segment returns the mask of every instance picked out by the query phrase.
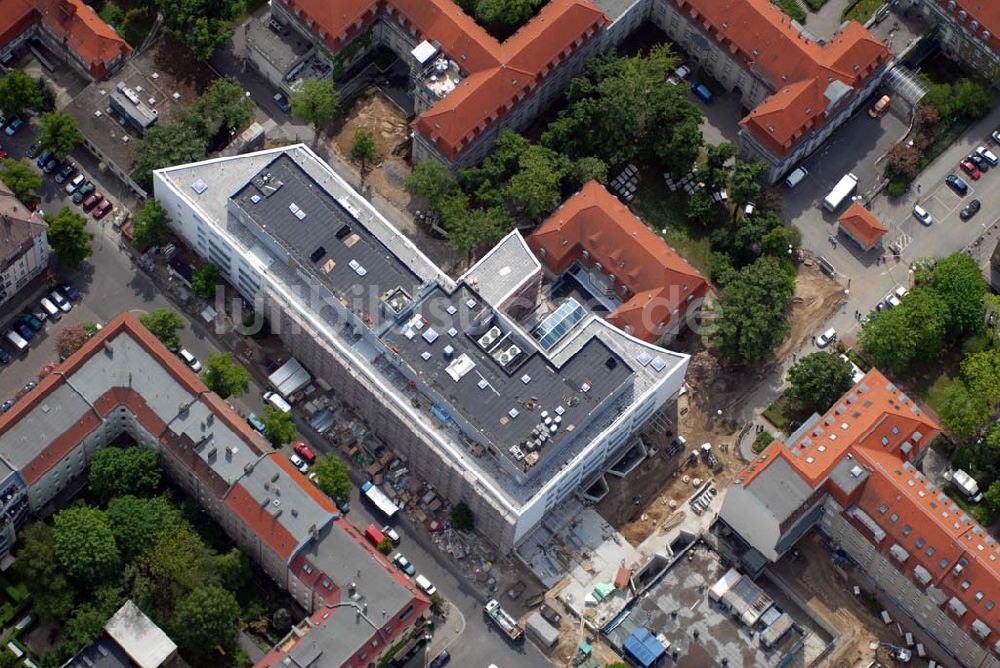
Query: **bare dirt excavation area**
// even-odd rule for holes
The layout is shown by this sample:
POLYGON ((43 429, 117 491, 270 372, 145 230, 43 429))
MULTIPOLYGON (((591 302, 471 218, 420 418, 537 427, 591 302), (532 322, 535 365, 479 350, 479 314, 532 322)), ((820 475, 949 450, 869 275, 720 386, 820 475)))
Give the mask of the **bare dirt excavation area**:
MULTIPOLYGON (((741 431, 749 426, 753 408, 746 401, 774 371, 774 363, 761 368, 750 369, 727 366, 701 337, 689 332, 669 347, 692 355, 686 378, 687 391, 679 397, 675 415, 670 416, 669 434, 657 426, 648 427, 642 438, 648 447, 658 449, 658 455, 649 458, 624 478, 607 476, 610 492, 595 506, 599 513, 636 547, 657 529, 670 522, 669 517, 706 481, 711 479, 717 489, 724 489, 744 465, 737 446, 741 431), (688 459, 703 443, 709 443, 722 468, 711 470, 702 457, 688 459), (668 457, 666 452, 670 442, 678 434, 686 440, 685 450, 668 457)), ((774 356, 779 361, 811 339, 817 323, 825 321, 839 306, 843 298, 843 288, 820 271, 813 263, 803 263, 799 269, 790 314, 791 332, 774 356)), ((771 382, 780 384, 781 378, 772 378, 771 382)))

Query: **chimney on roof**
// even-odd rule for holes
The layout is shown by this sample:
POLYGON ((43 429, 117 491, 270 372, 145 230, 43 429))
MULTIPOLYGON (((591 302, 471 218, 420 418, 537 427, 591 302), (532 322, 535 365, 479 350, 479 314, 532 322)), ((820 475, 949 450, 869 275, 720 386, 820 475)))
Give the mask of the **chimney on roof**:
POLYGON ((270 504, 271 500, 272 499, 269 496, 265 497, 261 504, 261 507, 266 507, 270 504))

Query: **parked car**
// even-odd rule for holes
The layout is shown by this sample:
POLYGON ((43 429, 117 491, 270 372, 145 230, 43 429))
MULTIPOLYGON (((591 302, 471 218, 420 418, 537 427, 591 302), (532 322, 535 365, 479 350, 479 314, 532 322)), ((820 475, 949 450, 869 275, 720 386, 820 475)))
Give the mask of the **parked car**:
POLYGON ((686 65, 682 65, 674 71, 674 75, 677 79, 681 80, 685 80, 689 76, 691 72, 690 68, 686 65))
POLYGON ((975 163, 969 160, 964 160, 960 162, 960 167, 968 176, 974 180, 980 179, 982 175, 981 171, 975 163))
POLYGON ((47 297, 41 299, 40 304, 41 309, 47 314, 47 316, 53 320, 59 320, 61 317, 61 312, 54 302, 47 297))
POLYGON ((790 189, 794 188, 805 179, 809 172, 805 167, 799 167, 789 174, 785 181, 786 187, 790 189))
POLYGON ((99 204, 103 199, 103 194, 99 192, 94 192, 85 199, 83 201, 82 206, 83 210, 89 212, 99 204))
POLYGON ((273 97, 273 99, 276 104, 283 112, 288 113, 290 112, 290 106, 285 96, 281 93, 276 93, 273 97))
POLYGON ((34 159, 38 154, 40 147, 40 142, 36 141, 28 147, 25 153, 25 157, 29 159, 34 159))
POLYGON ((959 177, 953 174, 949 174, 945 179, 945 181, 957 194, 964 195, 968 193, 968 185, 959 177))
POLYGON ((429 664, 429 668, 443 668, 450 660, 450 655, 448 650, 444 650, 429 664))
POLYGON ((922 223, 925 225, 931 225, 933 221, 932 215, 924 209, 919 205, 914 205, 912 212, 914 216, 922 223))
POLYGON ((316 455, 306 443, 302 441, 298 441, 293 444, 293 451, 307 463, 310 465, 314 464, 316 460, 316 455))
POLYGON ((966 159, 974 163, 980 171, 985 173, 989 170, 990 166, 988 162, 981 156, 974 152, 969 154, 966 159))
POLYGON ((960 211, 960 218, 963 220, 967 220, 974 216, 981 209, 981 202, 977 199, 973 199, 960 211))
POLYGON ((0 347, 0 365, 4 365, 8 364, 12 361, 12 357, 7 351, 0 347))
POLYGON ((263 421, 254 413, 250 413, 246 418, 247 423, 256 431, 262 434, 266 434, 266 427, 263 421))
POLYGON ((94 183, 86 180, 84 183, 73 195, 72 201, 76 204, 80 204, 97 189, 94 183))
POLYGON ((392 561, 398 568, 412 578, 416 573, 416 569, 399 551, 392 556, 392 561))
POLYGON ((24 124, 23 120, 19 118, 15 118, 5 129, 5 135, 13 137, 22 128, 24 124))
POLYGON ((48 150, 44 150, 38 157, 36 161, 36 165, 40 168, 43 168, 52 157, 52 153, 48 150))
POLYGON ((293 453, 289 458, 292 464, 303 474, 307 473, 309 469, 309 465, 301 459, 298 455, 293 453))
POLYGON ((436 588, 431 581, 422 574, 418 574, 415 579, 415 582, 420 589, 429 596, 433 596, 436 592, 436 588))
POLYGON ((49 293, 49 298, 62 312, 67 313, 72 309, 72 305, 68 302, 62 294, 55 290, 54 290, 49 293))
POLYGON ((45 174, 51 174, 56 171, 61 163, 59 160, 54 157, 50 157, 44 165, 42 169, 45 174))
POLYGON ((86 181, 86 177, 82 174, 76 174, 67 184, 65 187, 66 193, 72 194, 76 192, 86 181))
POLYGON ((62 168, 56 176, 55 179, 56 183, 62 183, 73 176, 77 171, 76 165, 69 160, 62 168))
POLYGON ((703 84, 699 83, 694 83, 691 87, 692 93, 701 100, 707 104, 713 101, 714 97, 710 90, 703 84))
POLYGON ((105 199, 100 202, 93 211, 92 215, 95 220, 99 220, 107 215, 112 210, 113 206, 111 202, 105 199))
POLYGON ((43 327, 43 322, 31 313, 25 312, 21 317, 22 321, 29 326, 32 330, 36 332, 40 331, 43 327))
POLYGON ((391 540, 394 545, 399 545, 401 538, 399 534, 395 529, 388 525, 381 528, 382 534, 391 540))
POLYGON ((64 283, 59 285, 59 288, 66 297, 70 302, 75 302, 79 300, 80 294, 73 286, 69 284, 64 283))
POLYGON ((816 345, 821 348, 825 347, 835 340, 837 335, 835 328, 829 328, 819 335, 816 340, 816 345))
POLYGON ((28 325, 21 321, 15 321, 12 325, 13 329, 22 337, 29 342, 33 339, 35 332, 28 325))
POLYGON ((17 400, 9 399, 0 404, 0 413, 5 413, 9 411, 15 404, 17 400))
POLYGON ((23 396, 31 391, 36 388, 38 384, 37 381, 31 380, 24 385, 18 394, 18 396, 23 396))
POLYGON ((988 162, 992 166, 994 167, 1000 164, 1000 158, 990 150, 984 146, 978 146, 975 152, 988 162))
POLYGON ((883 95, 868 112, 870 117, 875 118, 879 117, 887 111, 890 105, 891 98, 887 95, 883 95))
POLYGON ((202 369, 202 364, 194 355, 185 349, 182 348, 178 353, 178 354, 187 366, 196 373, 199 373, 202 369))
POLYGON ((29 348, 29 344, 18 332, 13 329, 9 329, 5 334, 6 337, 10 344, 14 346, 16 352, 19 354, 25 353, 29 348))

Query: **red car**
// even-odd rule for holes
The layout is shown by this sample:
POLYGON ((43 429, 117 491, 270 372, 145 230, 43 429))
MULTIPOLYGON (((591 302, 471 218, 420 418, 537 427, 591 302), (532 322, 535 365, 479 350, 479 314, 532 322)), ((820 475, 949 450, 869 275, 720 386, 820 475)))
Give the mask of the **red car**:
POLYGON ((315 453, 311 449, 311 448, 302 441, 298 441, 293 444, 293 451, 307 463, 311 466, 315 463, 316 457, 315 453))
POLYGON ((8 156, 7 152, 5 150, 1 149, 0 150, 0 159, 6 159, 8 156))
POLYGON ((963 160, 960 164, 961 169, 967 174, 974 180, 978 180, 982 176, 981 172, 975 164, 968 160, 963 160))
POLYGON ((103 200, 98 205, 93 212, 93 217, 96 221, 102 218, 109 212, 110 212, 113 206, 111 202, 107 200, 103 200))
POLYGON ((82 203, 82 207, 84 211, 89 211, 98 205, 104 198, 103 194, 99 192, 95 192, 88 196, 82 203))

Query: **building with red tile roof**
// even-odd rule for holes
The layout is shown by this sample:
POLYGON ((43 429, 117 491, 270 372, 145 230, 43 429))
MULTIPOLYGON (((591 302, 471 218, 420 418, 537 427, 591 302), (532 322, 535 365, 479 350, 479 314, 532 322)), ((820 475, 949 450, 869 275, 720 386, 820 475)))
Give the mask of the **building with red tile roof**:
POLYGON ((882 239, 887 232, 887 228, 867 209, 860 202, 854 202, 838 219, 839 229, 846 235, 858 244, 864 251, 868 251, 880 244, 882 239))
POLYGON ((814 415, 784 442, 776 441, 746 467, 727 491, 719 517, 751 548, 767 560, 776 561, 810 530, 821 531, 871 578, 868 586, 912 615, 905 622, 926 631, 959 665, 1000 666, 1000 544, 918 469, 925 450, 941 430, 935 420, 877 370, 871 370, 823 416, 814 415))
POLYGON ((937 38, 947 54, 967 64, 981 76, 995 83, 1000 81, 1000 4, 994 0, 909 0, 904 4, 917 8, 937 26, 937 38))
POLYGON ((71 57, 71 62, 82 72, 95 79, 102 78, 120 66, 133 50, 117 32, 100 18, 94 9, 80 0, 39 0, 35 3, 24 0, 0 0, 0 57, 10 53, 32 36, 37 36, 56 53, 66 51, 71 57))
POLYGON ((706 279, 650 229, 621 202, 596 181, 590 181, 564 203, 527 238, 528 245, 550 271, 561 275, 576 264, 600 279, 589 281, 593 285, 606 285, 606 297, 620 304, 606 318, 627 333, 649 342, 659 341, 667 335, 676 333, 690 308, 700 306, 709 286, 706 279))
POLYGON ((296 657, 319 650, 326 665, 360 666, 374 660, 425 613, 430 602, 340 516, 332 502, 254 430, 130 314, 124 313, 109 323, 0 418, 0 497, 5 517, 13 518, 0 531, 0 552, 7 553, 14 543, 16 529, 30 514, 48 512, 55 497, 84 473, 92 453, 126 432, 139 445, 159 451, 163 465, 180 487, 194 497, 242 550, 250 556, 312 616, 283 643, 277 653, 296 657), (384 613, 378 620, 369 619, 365 608, 338 595, 344 590, 363 595, 367 604, 384 613), (332 626, 335 633, 309 632, 321 623, 332 626))

